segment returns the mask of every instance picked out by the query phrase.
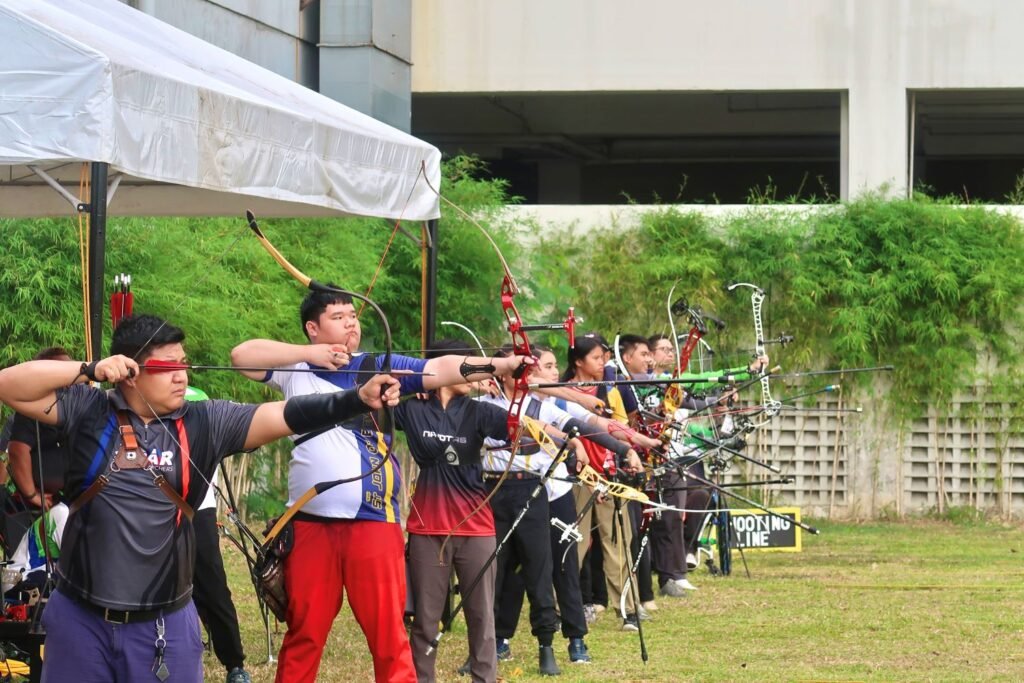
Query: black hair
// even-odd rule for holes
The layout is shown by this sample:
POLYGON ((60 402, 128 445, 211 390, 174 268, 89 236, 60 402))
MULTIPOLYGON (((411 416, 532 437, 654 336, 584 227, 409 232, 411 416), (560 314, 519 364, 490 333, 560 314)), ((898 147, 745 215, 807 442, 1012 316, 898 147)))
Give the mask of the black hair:
POLYGON ((58 346, 52 346, 43 349, 36 354, 33 359, 36 360, 52 360, 62 356, 66 356, 70 358, 70 355, 65 348, 58 346))
MULTIPOLYGON (((498 349, 491 357, 509 357, 513 355, 514 351, 514 346, 511 344, 505 344, 498 349)), ((552 351, 551 347, 542 344, 534 343, 530 345, 531 347, 531 352, 534 357, 538 357, 543 353, 552 351)))
POLYGON ((435 340, 429 347, 425 355, 427 359, 431 359, 446 356, 474 356, 479 352, 474 352, 468 345, 461 341, 453 339, 445 339, 435 340))
POLYGON ((110 349, 111 355, 123 355, 140 362, 148 358, 154 348, 168 344, 183 343, 185 339, 184 331, 154 315, 142 314, 124 318, 113 333, 110 349))
POLYGON ((606 339, 600 333, 594 332, 588 332, 580 336, 584 338, 591 339, 596 341, 607 351, 611 351, 611 347, 608 343, 606 339))
MULTIPOLYGON (((311 290, 303 300, 300 306, 300 316, 303 332, 309 340, 309 335, 305 324, 310 321, 319 321, 320 316, 326 311, 327 307, 333 304, 352 304, 353 300, 349 295, 331 291, 317 290, 311 290)), ((326 283, 326 287, 339 287, 333 283, 326 283)))
POLYGON ((642 336, 633 334, 626 334, 624 335, 620 335, 619 340, 620 353, 624 355, 630 353, 639 345, 650 346, 648 339, 642 336))
POLYGON ((664 340, 670 338, 665 334, 655 334, 648 337, 647 341, 649 348, 652 352, 657 344, 658 341, 664 340))
POLYGON ((576 375, 576 362, 582 360, 592 352, 596 348, 601 347, 606 350, 608 346, 604 343, 603 338, 596 334, 587 334, 576 337, 574 347, 568 349, 567 358, 567 367, 561 377, 561 381, 566 382, 571 380, 576 375))

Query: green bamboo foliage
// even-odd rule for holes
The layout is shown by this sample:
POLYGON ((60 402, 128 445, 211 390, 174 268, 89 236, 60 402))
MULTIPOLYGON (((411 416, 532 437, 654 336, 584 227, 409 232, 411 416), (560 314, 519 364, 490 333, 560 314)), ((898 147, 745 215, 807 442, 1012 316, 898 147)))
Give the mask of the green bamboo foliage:
MULTIPOLYGON (((233 218, 111 218, 108 225, 106 271, 108 284, 120 272, 132 273, 135 311, 159 314, 186 330, 189 359, 196 364, 229 365, 231 347, 246 339, 260 337, 304 343, 297 310, 305 291, 273 261, 252 236, 243 217, 233 218)), ((71 219, 0 220, 0 341, 0 366, 29 359, 41 348, 55 344, 66 346, 74 356, 84 357, 84 327, 77 220, 71 219)), ((349 219, 267 219, 260 222, 267 235, 294 264, 312 277, 365 293, 395 224, 387 220, 349 219)), ((500 263, 478 229, 446 210, 440 239, 439 280, 439 315, 470 320, 496 334, 502 314, 497 302, 501 276, 500 263)), ((396 349, 420 348, 421 253, 411 240, 398 233, 372 293, 389 317, 396 349)), ((446 164, 445 196, 480 217, 503 243, 502 249, 513 260, 517 254, 500 225, 488 219, 506 203, 503 182, 473 179, 474 161, 458 159, 446 164)), ((213 395, 255 401, 264 395, 259 385, 227 371, 194 375, 191 382, 213 395)), ((365 350, 382 350, 384 338, 376 317, 369 310, 362 317, 365 350)), ((110 317, 106 309, 102 356, 109 349, 110 317)), ((407 231, 420 236, 419 224, 405 223, 407 231)))
POLYGON ((757 283, 768 291, 764 314, 767 335, 789 332, 797 337, 795 345, 773 353, 788 369, 896 364, 891 397, 898 412, 914 413, 922 401, 947 402, 959 388, 981 381, 1007 385, 1008 379, 980 377, 979 354, 992 354, 1015 379, 1020 366, 1017 350, 1024 290, 1024 233, 1016 218, 982 207, 962 207, 926 198, 893 201, 870 197, 843 206, 796 212, 756 206, 737 217, 713 221, 704 215, 674 208, 657 208, 646 214, 634 230, 609 229, 578 238, 569 232, 547 238, 546 251, 573 253, 573 267, 557 273, 534 269, 535 277, 568 281, 593 326, 604 331, 660 332, 667 328, 665 297, 674 282, 677 294, 727 319, 729 330, 707 338, 715 348, 726 351, 753 348, 753 336, 748 294, 724 293, 724 286, 736 280, 757 283))
MULTIPOLYGON (((525 291, 517 302, 526 321, 556 320, 574 303, 590 328, 607 334, 667 332, 665 305, 669 289, 727 320, 728 330, 708 337, 723 363, 742 364, 753 345, 748 292, 725 293, 728 283, 743 280, 761 285, 768 293, 764 314, 768 334, 792 333, 798 342, 772 354, 788 369, 893 364, 898 368, 890 395, 898 407, 948 399, 962 386, 983 381, 1004 396, 1021 386, 1017 347, 1024 282, 1022 228, 1014 217, 980 207, 962 207, 923 197, 895 202, 871 196, 846 205, 806 210, 754 207, 733 217, 717 219, 681 208, 659 207, 645 213, 635 228, 616 226, 579 236, 571 230, 524 241, 529 226, 508 226, 500 210, 510 201, 504 181, 480 179, 482 168, 474 159, 456 158, 445 164, 444 195, 465 209, 497 239, 525 291), (981 377, 979 354, 990 354, 1002 363, 1000 375, 981 377)), ((205 364, 227 364, 231 346, 254 336, 303 342, 296 309, 304 292, 259 248, 241 217, 208 219, 110 219, 106 273, 131 272, 139 310, 167 316, 187 331, 192 361, 205 364)), ((83 334, 77 224, 72 218, 0 223, 0 364, 19 361, 56 342, 81 355, 83 334)), ((365 292, 394 224, 370 219, 267 219, 262 226, 279 248, 308 275, 365 292)), ((503 271, 488 242, 470 222, 444 204, 440 232, 438 318, 465 321, 491 343, 505 340, 498 296, 503 271)), ((417 245, 399 233, 372 294, 388 314, 398 348, 419 348, 421 259, 417 245)), ((208 373, 192 380, 214 394, 248 400, 260 397, 259 387, 230 373, 208 373)), ((381 348, 381 332, 372 315, 363 315, 365 348, 381 348)), ((565 349, 564 334, 531 335, 565 349)), ((404 227, 418 237, 421 227, 407 222, 404 227)))

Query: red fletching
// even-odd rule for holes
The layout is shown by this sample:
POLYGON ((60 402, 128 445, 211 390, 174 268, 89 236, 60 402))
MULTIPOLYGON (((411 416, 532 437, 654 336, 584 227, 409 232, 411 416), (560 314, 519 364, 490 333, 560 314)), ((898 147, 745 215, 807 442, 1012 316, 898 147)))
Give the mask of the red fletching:
POLYGON ((153 359, 149 359, 141 366, 141 370, 152 373, 158 373, 173 372, 181 370, 188 370, 192 367, 190 365, 176 362, 153 359))

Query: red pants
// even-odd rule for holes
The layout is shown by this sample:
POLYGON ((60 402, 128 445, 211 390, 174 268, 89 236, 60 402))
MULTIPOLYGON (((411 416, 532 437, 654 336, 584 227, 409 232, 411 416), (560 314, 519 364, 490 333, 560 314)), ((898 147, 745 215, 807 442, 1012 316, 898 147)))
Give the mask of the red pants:
POLYGON ((281 647, 276 679, 277 683, 314 682, 316 678, 323 650, 333 623, 342 605, 343 589, 347 592, 352 611, 364 634, 373 658, 376 681, 416 683, 416 676, 403 619, 406 591, 403 532, 399 524, 370 521, 341 520, 334 522, 295 521, 295 546, 285 562, 285 583, 289 599, 287 618, 288 629, 281 647))

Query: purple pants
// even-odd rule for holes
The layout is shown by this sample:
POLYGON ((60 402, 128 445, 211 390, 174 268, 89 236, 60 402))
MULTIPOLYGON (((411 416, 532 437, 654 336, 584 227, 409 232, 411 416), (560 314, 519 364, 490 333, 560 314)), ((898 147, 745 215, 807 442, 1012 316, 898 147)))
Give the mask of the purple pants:
MULTIPOLYGON (((82 607, 58 591, 54 591, 43 613, 42 623, 46 630, 42 683, 161 683, 154 672, 156 629, 155 620, 124 625, 109 623, 100 615, 82 607)), ((166 644, 163 657, 170 674, 164 683, 190 683, 203 681, 202 654, 203 650, 198 617, 193 603, 189 602, 187 606, 164 616, 166 644)))

